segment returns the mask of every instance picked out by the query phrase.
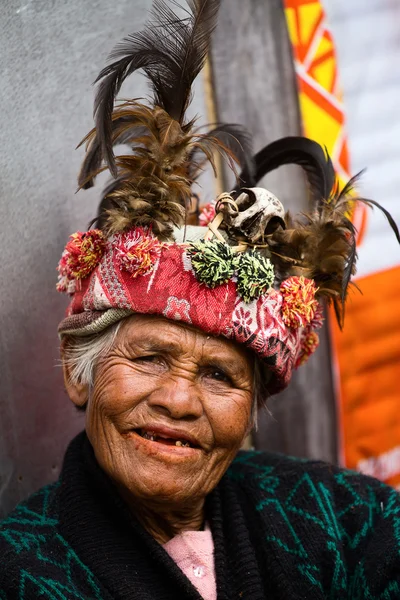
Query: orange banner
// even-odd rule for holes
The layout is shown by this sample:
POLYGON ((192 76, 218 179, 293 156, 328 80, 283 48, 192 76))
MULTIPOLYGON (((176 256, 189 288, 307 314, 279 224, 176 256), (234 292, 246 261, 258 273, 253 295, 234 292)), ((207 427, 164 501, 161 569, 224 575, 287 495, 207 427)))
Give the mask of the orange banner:
POLYGON ((400 486, 400 426, 399 403, 400 355, 400 312, 399 308, 400 288, 400 267, 376 273, 356 281, 362 291, 362 295, 355 289, 351 294, 346 306, 346 326, 343 334, 332 319, 332 332, 337 354, 342 396, 341 411, 344 439, 345 465, 374 476, 395 486, 400 486))

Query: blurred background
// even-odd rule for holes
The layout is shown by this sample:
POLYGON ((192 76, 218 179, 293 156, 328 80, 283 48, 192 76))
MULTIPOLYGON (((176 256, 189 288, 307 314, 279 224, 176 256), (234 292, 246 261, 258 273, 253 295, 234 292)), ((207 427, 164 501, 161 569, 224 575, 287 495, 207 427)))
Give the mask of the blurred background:
MULTIPOLYGON (((93 190, 76 193, 76 176, 85 150, 74 148, 92 126, 93 83, 113 45, 125 35, 142 27, 152 0, 3 0, 0 21, 1 92, 0 165, 0 517, 41 485, 57 478, 68 441, 83 427, 83 420, 66 397, 58 361, 57 325, 66 309, 67 299, 55 291, 57 263, 70 233, 85 228, 96 212, 104 177, 93 190)), ((400 48, 400 5, 397 0, 253 0, 223 0, 207 71, 198 79, 190 114, 200 114, 202 123, 214 120, 242 123, 252 132, 255 151, 283 135, 307 135, 327 146, 342 181, 366 167, 358 192, 385 205, 399 225, 400 151, 400 72, 397 65, 400 48)), ((382 214, 356 209, 353 218, 359 230, 359 267, 357 281, 363 295, 354 290, 349 299, 344 332, 340 332, 328 312, 319 350, 296 375, 287 391, 270 401, 270 413, 260 415, 258 431, 252 436, 255 447, 335 462, 369 473, 396 486, 400 484, 400 249, 382 214)), ((269 175, 263 184, 280 197, 286 208, 296 212, 308 208, 307 192, 301 171, 296 167, 285 167, 269 175)), ((221 183, 204 174, 199 192, 203 205, 214 198, 221 183)), ((120 97, 143 97, 148 93, 139 74, 128 81, 120 97)))

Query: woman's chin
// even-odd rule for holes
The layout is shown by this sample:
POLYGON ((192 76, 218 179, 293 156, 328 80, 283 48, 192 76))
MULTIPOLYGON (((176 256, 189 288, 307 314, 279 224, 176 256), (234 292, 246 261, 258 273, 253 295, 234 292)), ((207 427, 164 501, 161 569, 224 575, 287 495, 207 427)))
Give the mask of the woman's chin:
POLYGON ((200 474, 205 473, 208 461, 204 449, 168 445, 145 439, 136 434, 124 436, 123 449, 120 453, 114 453, 114 459, 111 463, 112 473, 108 473, 119 486, 127 489, 132 496, 150 501, 163 502, 164 500, 176 504, 184 503, 196 496, 196 488, 198 488, 200 497, 204 482, 200 474), (121 462, 115 460, 115 456, 120 456, 121 462))

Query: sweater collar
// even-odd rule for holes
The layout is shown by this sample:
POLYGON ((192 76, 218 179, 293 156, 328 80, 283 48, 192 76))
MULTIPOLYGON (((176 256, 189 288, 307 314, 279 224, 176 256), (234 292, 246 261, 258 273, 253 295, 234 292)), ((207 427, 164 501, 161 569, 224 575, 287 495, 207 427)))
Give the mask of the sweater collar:
POLYGON ((65 456, 61 479, 60 502, 60 527, 62 535, 68 540, 80 557, 110 593, 113 598, 146 600, 156 598, 171 600, 179 597, 196 600, 200 600, 200 595, 158 542, 151 536, 131 514, 126 505, 117 492, 114 485, 98 465, 93 450, 85 433, 81 433, 71 443, 65 456), (153 577, 156 571, 160 576, 153 577))
MULTIPOLYGON (((110 593, 111 597, 120 599, 161 600, 201 600, 200 595, 191 583, 160 544, 146 531, 130 512, 111 481, 97 464, 92 447, 85 433, 81 433, 71 443, 66 453, 61 477, 60 498, 60 531, 82 560, 110 593)), ((218 599, 223 600, 239 597, 251 600, 262 600, 264 596, 262 582, 242 510, 230 481, 225 475, 216 488, 208 497, 206 503, 206 517, 211 527, 215 550, 215 562, 218 599)))

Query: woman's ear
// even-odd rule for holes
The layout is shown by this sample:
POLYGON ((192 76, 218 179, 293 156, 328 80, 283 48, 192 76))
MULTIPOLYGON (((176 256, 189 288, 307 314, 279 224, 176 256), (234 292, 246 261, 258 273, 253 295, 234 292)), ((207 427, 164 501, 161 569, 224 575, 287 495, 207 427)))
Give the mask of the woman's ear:
POLYGON ((67 393, 72 402, 79 408, 83 408, 87 403, 89 395, 89 387, 87 384, 77 383, 72 380, 71 375, 71 369, 66 358, 66 353, 67 341, 63 340, 61 344, 60 350, 65 386, 67 393))

